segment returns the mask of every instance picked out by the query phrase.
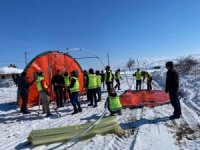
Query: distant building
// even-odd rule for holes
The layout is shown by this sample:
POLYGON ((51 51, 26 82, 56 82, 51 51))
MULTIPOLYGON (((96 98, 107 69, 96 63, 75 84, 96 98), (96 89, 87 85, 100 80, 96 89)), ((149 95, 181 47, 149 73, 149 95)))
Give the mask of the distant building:
POLYGON ((9 67, 0 67, 0 79, 12 79, 12 74, 22 74, 20 73, 24 70, 21 69, 9 67))

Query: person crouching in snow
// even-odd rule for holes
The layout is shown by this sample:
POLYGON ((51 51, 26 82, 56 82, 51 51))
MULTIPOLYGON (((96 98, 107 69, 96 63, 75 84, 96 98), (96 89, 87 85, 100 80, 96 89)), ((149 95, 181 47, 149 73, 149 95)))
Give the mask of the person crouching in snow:
POLYGON ((70 84, 68 88, 68 90, 69 88, 71 93, 70 96, 71 102, 74 108, 74 113, 73 111, 72 115, 78 113, 78 112, 82 112, 82 109, 78 99, 79 86, 79 82, 77 78, 76 72, 74 71, 71 72, 71 77, 70 84), (78 105, 78 109, 77 107, 78 105))
POLYGON ((49 96, 48 87, 45 82, 43 75, 43 72, 39 72, 38 75, 36 82, 37 90, 38 90, 40 99, 42 103, 42 108, 44 114, 45 112, 47 117, 53 114, 50 113, 49 104, 49 96))
POLYGON ((120 99, 116 92, 114 88, 111 88, 109 95, 109 98, 108 96, 106 104, 108 108, 108 109, 110 112, 110 116, 114 116, 114 114, 119 113, 117 114, 121 115, 121 112, 122 106, 120 102, 120 99))

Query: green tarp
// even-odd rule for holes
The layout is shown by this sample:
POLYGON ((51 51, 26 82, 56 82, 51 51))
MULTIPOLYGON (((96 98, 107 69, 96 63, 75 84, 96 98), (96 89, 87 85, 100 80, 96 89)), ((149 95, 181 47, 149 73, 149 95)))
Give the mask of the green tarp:
MULTIPOLYGON (((33 130, 30 134, 28 138, 28 139, 34 146, 39 145, 54 143, 59 142, 67 141, 73 138, 81 133, 86 130, 94 124, 96 122, 90 122, 83 124, 79 125, 69 126, 64 127, 47 129, 41 130, 33 130)), ((108 117, 104 118, 90 130, 84 134, 79 137, 79 140, 85 140, 94 136, 97 134, 105 135, 106 134, 115 134, 119 136, 121 136, 125 133, 124 132, 121 128, 116 121, 116 117, 114 116, 110 117, 108 117)))

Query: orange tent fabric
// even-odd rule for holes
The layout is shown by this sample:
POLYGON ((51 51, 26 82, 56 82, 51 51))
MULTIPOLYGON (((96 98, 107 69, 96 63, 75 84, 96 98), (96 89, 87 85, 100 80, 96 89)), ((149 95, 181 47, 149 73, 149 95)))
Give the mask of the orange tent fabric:
MULTIPOLYGON (((55 74, 58 69, 62 71, 63 73, 67 71, 70 74, 71 71, 76 70, 78 73, 78 78, 80 85, 80 90, 79 88, 80 94, 84 92, 84 82, 83 73, 81 68, 77 61, 74 58, 67 54, 62 52, 56 51, 48 51, 38 55, 34 58, 32 60, 26 67, 26 68, 23 70, 27 72, 28 81, 31 82, 34 78, 34 73, 37 72, 41 71, 44 73, 44 77, 46 82, 49 87, 49 88, 51 95, 51 100, 54 100, 54 95, 52 90, 51 80, 52 78, 55 74)), ((39 101, 39 95, 36 87, 36 83, 34 83, 34 84, 30 86, 28 98, 28 107, 35 105, 38 105, 39 101)), ((18 99, 19 104, 21 104, 21 99, 18 99)))
POLYGON ((123 107, 140 107, 142 106, 155 107, 155 106, 164 104, 169 103, 169 95, 163 91, 156 90, 146 91, 145 90, 139 91, 135 91, 127 90, 129 91, 125 91, 120 97, 120 101, 123 107))

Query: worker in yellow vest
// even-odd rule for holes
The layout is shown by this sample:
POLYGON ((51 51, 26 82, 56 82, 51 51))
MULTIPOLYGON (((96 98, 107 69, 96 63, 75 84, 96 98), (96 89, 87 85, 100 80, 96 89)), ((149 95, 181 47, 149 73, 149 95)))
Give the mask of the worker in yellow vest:
POLYGON ((110 92, 111 87, 112 89, 112 81, 113 77, 111 69, 110 71, 110 66, 106 66, 105 71, 106 69, 105 77, 105 81, 107 86, 107 90, 109 94, 110 92))
POLYGON ((152 76, 149 72, 145 72, 145 74, 143 80, 144 81, 146 77, 147 83, 147 90, 152 90, 152 76))
POLYGON ((120 99, 116 92, 114 88, 111 88, 109 95, 108 99, 107 97, 107 102, 106 102, 108 109, 110 112, 110 116, 112 116, 117 113, 120 115, 121 115, 121 112, 122 106, 120 102, 120 99))
POLYGON ((68 97, 70 100, 70 89, 66 88, 70 85, 70 76, 67 71, 66 73, 65 71, 63 78, 64 76, 64 82, 65 84, 63 92, 64 98, 64 102, 68 101, 67 100, 68 97))
POLYGON ((37 89, 39 93, 39 97, 42 103, 42 108, 44 114, 45 112, 47 117, 48 116, 53 115, 50 113, 49 104, 49 97, 48 86, 47 86, 43 76, 43 74, 44 73, 40 72, 39 71, 38 76, 36 80, 36 83, 37 89))
POLYGON ((142 77, 140 69, 138 67, 137 71, 132 75, 135 76, 136 80, 136 91, 141 90, 141 81, 142 77))
POLYGON ((97 107, 97 98, 96 94, 97 86, 97 77, 95 73, 94 75, 94 71, 91 67, 89 70, 88 79, 87 86, 90 102, 91 103, 87 105, 89 106, 97 107), (93 99, 95 103, 94 106, 93 105, 93 99))
POLYGON ((115 76, 115 80, 117 84, 115 86, 115 90, 118 86, 118 90, 122 90, 120 88, 120 79, 122 79, 120 75, 120 69, 118 69, 117 71, 116 69, 115 76))
POLYGON ((101 88, 102 82, 101 75, 99 70, 96 71, 97 81, 97 91, 98 99, 97 97, 98 101, 101 101, 101 88))
POLYGON ((81 106, 79 102, 78 96, 79 92, 79 82, 77 77, 78 77, 75 71, 72 71, 71 73, 71 77, 70 84, 68 88, 69 89, 70 89, 71 94, 70 98, 71 100, 71 104, 72 104, 74 108, 74 113, 73 111, 72 115, 78 113, 78 112, 82 112, 82 110, 81 106))

